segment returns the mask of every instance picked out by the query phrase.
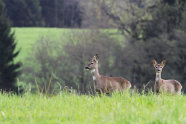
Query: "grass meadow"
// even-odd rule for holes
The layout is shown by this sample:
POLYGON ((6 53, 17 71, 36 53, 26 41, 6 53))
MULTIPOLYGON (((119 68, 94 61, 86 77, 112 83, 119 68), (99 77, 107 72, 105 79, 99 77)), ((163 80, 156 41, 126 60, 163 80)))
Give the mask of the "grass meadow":
MULTIPOLYGON (((103 96, 94 95, 96 96, 86 95, 79 95, 75 93, 67 93, 62 91, 57 95, 52 96, 32 94, 28 92, 20 96, 15 95, 11 94, 0 94, 0 124, 60 124, 64 123, 83 124, 99 124, 103 123, 108 124, 186 124, 186 96, 158 95, 154 95, 151 91, 147 94, 141 94, 125 92, 124 94, 115 93, 110 96, 102 95, 103 96)), ((38 39, 44 36, 49 36, 55 38, 67 37, 69 32, 71 32, 71 29, 45 28, 13 28, 13 29, 17 43, 17 50, 21 49, 20 53, 16 60, 22 61, 24 64, 24 59, 32 52, 32 48, 33 44, 37 42, 38 39)))
MULTIPOLYGON (((51 37, 55 40, 61 39, 63 36, 63 38, 67 38, 69 33, 71 32, 71 29, 52 28, 13 28, 12 30, 15 34, 15 39, 17 43, 17 50, 20 50, 20 53, 16 59, 17 60, 24 62, 25 58, 32 52, 33 44, 34 46, 36 42, 43 37, 51 37)), ((75 30, 74 28, 73 30, 75 30)))
POLYGON ((184 96, 153 95, 152 93, 145 95, 140 95, 136 93, 131 94, 127 92, 123 93, 124 94, 115 93, 111 96, 98 96, 82 95, 78 95, 74 93, 62 93, 58 95, 50 97, 45 96, 41 95, 35 95, 27 93, 22 96, 11 95, 7 94, 0 94, 0 123, 5 124, 60 124, 64 123, 83 124, 99 124, 103 123, 108 124, 186 124, 186 97, 184 96))
MULTIPOLYGON (((85 32, 89 29, 74 29, 56 28, 36 28, 30 27, 32 28, 13 28, 12 31, 13 32, 15 33, 15 39, 17 43, 17 50, 20 50, 20 53, 16 59, 16 61, 21 61, 24 63, 26 57, 30 55, 32 53, 32 49, 36 42, 42 38, 42 37, 46 37, 51 39, 54 40, 61 40, 65 43, 68 42, 69 38, 70 36, 71 38, 72 33, 77 32, 81 32, 85 31, 85 32)), ((122 35, 120 35, 116 34, 117 30, 115 29, 111 29, 109 30, 105 29, 104 32, 109 32, 111 37, 117 38, 119 42, 123 42, 124 39, 122 35)))

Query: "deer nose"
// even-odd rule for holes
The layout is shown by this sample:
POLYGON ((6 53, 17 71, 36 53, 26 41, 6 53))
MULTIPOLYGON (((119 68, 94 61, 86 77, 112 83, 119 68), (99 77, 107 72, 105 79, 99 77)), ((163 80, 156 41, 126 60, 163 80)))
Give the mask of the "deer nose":
POLYGON ((86 66, 85 69, 89 69, 90 68, 86 66))

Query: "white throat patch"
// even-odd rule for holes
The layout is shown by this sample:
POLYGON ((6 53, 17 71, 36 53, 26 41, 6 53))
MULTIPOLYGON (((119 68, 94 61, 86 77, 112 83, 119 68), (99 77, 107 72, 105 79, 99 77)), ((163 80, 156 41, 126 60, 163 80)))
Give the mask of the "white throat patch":
POLYGON ((96 77, 94 75, 93 78, 94 82, 96 79, 96 77))
POLYGON ((154 80, 159 81, 160 78, 161 80, 161 73, 156 73, 156 79, 154 80))
POLYGON ((91 70, 92 73, 96 72, 95 71, 95 69, 91 70))

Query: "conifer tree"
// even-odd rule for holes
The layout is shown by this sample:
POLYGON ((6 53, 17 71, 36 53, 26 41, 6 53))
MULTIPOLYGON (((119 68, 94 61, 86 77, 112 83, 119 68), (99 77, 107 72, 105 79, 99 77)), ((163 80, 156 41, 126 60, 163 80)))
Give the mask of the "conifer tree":
POLYGON ((15 63, 14 61, 15 57, 19 54, 19 51, 15 52, 16 45, 14 37, 14 33, 11 32, 11 28, 5 14, 4 5, 2 1, 3 0, 0 0, 0 89, 4 91, 16 91, 16 89, 17 89, 15 85, 16 79, 19 73, 20 63, 15 63))

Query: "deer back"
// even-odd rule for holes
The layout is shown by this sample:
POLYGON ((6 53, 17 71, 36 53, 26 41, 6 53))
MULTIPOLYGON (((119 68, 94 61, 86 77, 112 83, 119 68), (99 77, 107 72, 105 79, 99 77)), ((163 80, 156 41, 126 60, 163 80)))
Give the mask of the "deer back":
POLYGON ((156 82, 154 87, 156 92, 160 92, 160 91, 164 92, 173 93, 181 93, 182 86, 181 86, 180 82, 179 82, 176 80, 162 80, 164 79, 160 80, 159 82, 156 82))
POLYGON ((182 86, 181 86, 180 82, 179 82, 176 80, 164 80, 165 84, 166 84, 167 90, 173 93, 179 93, 180 92, 181 93, 182 86))
POLYGON ((99 85, 98 83, 96 84, 100 86, 99 87, 101 86, 104 93, 108 93, 111 92, 116 91, 116 90, 121 92, 125 89, 129 89, 131 86, 130 82, 127 80, 123 78, 117 77, 113 77, 101 76, 99 81, 99 85))

